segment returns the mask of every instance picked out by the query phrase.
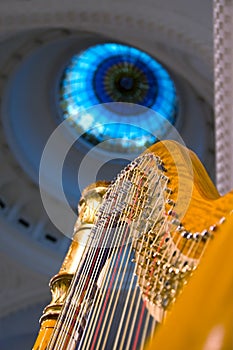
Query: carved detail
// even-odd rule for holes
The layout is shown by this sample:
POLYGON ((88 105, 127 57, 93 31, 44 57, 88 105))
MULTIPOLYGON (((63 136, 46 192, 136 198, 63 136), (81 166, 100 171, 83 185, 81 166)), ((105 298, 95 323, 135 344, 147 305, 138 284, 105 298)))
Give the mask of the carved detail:
POLYGON ((50 288, 52 295, 52 300, 50 304, 44 309, 43 314, 40 320, 41 324, 44 320, 48 319, 57 319, 67 295, 68 289, 70 285, 73 275, 71 274, 56 274, 50 281, 50 288))
POLYGON ((58 274, 53 277, 50 281, 50 288, 52 295, 52 301, 44 310, 40 321, 42 324, 45 320, 52 319, 57 319, 67 295, 72 278, 78 266, 88 238, 95 219, 96 213, 101 203, 108 186, 108 183, 104 181, 99 181, 85 188, 79 203, 79 216, 75 225, 73 240, 71 244, 58 274))
POLYGON ((76 223, 75 228, 76 230, 78 225, 80 225, 80 223, 93 224, 95 220, 97 210, 102 202, 103 195, 104 195, 108 186, 108 183, 104 181, 99 181, 93 184, 92 184, 84 189, 81 199, 80 198, 78 209, 79 213, 79 217, 76 223))

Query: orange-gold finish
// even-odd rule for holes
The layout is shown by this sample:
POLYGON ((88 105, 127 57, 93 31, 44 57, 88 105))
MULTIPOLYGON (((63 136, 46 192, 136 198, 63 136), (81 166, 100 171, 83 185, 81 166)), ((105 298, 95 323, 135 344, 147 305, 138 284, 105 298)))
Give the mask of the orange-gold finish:
POLYGON ((108 183, 104 181, 98 181, 84 189, 81 199, 80 199, 78 208, 79 214, 74 230, 73 240, 69 248, 59 272, 51 279, 49 284, 52 295, 52 299, 49 305, 45 307, 40 322, 40 330, 38 336, 34 345, 33 350, 46 350, 55 326, 55 324, 67 295, 68 290, 73 276, 79 264, 91 229, 95 220, 96 212, 102 201, 103 196, 107 189, 108 183))
MULTIPOLYGON (((233 208, 233 192, 221 197, 220 196, 201 163, 193 153, 177 143, 172 141, 165 141, 156 143, 144 153, 152 153, 161 159, 162 163, 165 167, 169 188, 169 199, 165 195, 166 201, 164 209, 164 215, 169 218, 170 212, 173 211, 177 218, 178 224, 172 222, 168 229, 168 233, 172 239, 171 250, 174 246, 188 258, 196 261, 195 269, 202 256, 210 240, 223 231, 222 225, 224 221, 229 215, 233 208), (199 238, 196 245, 195 238, 196 236, 199 238), (187 239, 187 234, 193 238, 187 239), (181 236, 180 232, 185 234, 181 236), (195 249, 192 248, 195 243, 195 249)), ((83 252, 90 228, 93 223, 94 214, 100 202, 99 193, 92 186, 84 191, 84 195, 79 204, 79 217, 76 224, 74 239, 69 250, 62 266, 58 274, 52 278, 50 285, 53 297, 51 303, 47 306, 41 319, 41 330, 33 350, 45 350, 52 332, 51 330, 54 326, 53 321, 57 318, 66 297, 69 284, 81 258, 83 252), (88 205, 89 202, 93 204, 88 205)), ((143 293, 144 284, 140 282, 140 276, 145 276, 146 272, 144 265, 153 271, 151 267, 153 262, 148 253, 147 255, 146 266, 142 260, 137 267, 137 273, 140 287, 142 291, 142 297, 149 299, 153 297, 152 293, 156 284, 156 278, 152 275, 146 286, 148 291, 148 283, 150 282, 152 292, 143 293)), ((183 292, 183 285, 190 281, 188 274, 180 288, 183 292)), ((138 211, 134 211, 132 215, 139 215, 138 211)), ((157 231, 150 233, 156 237, 157 231)), ((140 207, 142 207, 144 203, 139 201, 140 207)), ((184 312, 188 312, 186 304, 184 312)), ((151 251, 151 246, 145 248, 151 251)), ((154 316, 154 309, 150 312, 154 316)), ((183 271, 177 271, 182 275, 183 271)), ((165 311, 161 309, 161 314, 165 311)), ((137 249, 135 248, 137 258, 137 249)), ((103 186, 105 190, 107 186, 103 186)))

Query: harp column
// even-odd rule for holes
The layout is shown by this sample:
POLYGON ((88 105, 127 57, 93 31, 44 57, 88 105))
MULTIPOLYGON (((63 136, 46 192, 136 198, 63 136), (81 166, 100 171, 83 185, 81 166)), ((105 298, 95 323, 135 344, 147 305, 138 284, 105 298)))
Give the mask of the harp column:
POLYGON ((215 103, 216 156, 216 182, 219 193, 224 194, 233 188, 233 0, 214 0, 214 59, 215 103))
POLYGON ((102 202, 102 199, 108 187, 108 183, 104 181, 98 181, 84 189, 78 207, 79 215, 74 228, 74 233, 72 242, 69 248, 59 272, 51 279, 49 284, 52 295, 52 299, 49 305, 45 307, 40 322, 40 330, 34 346, 32 350, 45 350, 48 344, 58 317, 64 302, 73 276, 78 267, 83 254, 88 237, 93 226, 97 210, 102 202))

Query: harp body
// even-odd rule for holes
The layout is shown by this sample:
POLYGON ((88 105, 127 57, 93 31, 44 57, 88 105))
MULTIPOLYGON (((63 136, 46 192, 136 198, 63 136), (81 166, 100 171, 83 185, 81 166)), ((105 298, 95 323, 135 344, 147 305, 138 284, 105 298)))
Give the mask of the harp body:
POLYGON ((177 301, 163 326, 156 333, 151 341, 147 345, 145 350, 163 349, 170 350, 196 350, 203 349, 210 350, 214 349, 229 350, 233 348, 233 334, 232 330, 233 322, 233 297, 232 299, 233 283, 232 254, 233 238, 232 232, 233 222, 233 215, 228 215, 224 224, 220 227, 217 235, 203 257, 202 261, 177 301))
POLYGON ((156 144, 129 165, 108 189, 88 239, 85 243, 73 241, 67 257, 58 275, 52 279, 51 288, 55 295, 54 300, 42 318, 41 329, 33 350, 98 349, 142 349, 148 338, 153 333, 157 323, 162 321, 198 264, 210 241, 224 228, 226 216, 231 212, 233 205, 232 192, 221 198, 199 160, 192 152, 172 141, 164 141, 156 144), (67 272, 68 261, 74 261, 74 254, 76 262, 67 272))

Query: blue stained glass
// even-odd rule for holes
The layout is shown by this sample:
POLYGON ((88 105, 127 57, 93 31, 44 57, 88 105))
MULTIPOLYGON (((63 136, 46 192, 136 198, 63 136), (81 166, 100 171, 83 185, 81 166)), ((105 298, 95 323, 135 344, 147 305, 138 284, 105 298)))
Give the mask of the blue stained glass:
POLYGON ((160 117, 156 119, 156 114, 138 112, 133 108, 122 108, 117 102, 144 106, 154 111, 173 124, 176 118, 177 102, 176 90, 173 82, 165 68, 157 61, 146 53, 136 48, 116 43, 106 43, 93 46, 82 52, 72 57, 63 74, 60 84, 61 89, 60 96, 60 104, 64 118, 70 120, 70 124, 83 132, 82 138, 93 144, 97 144, 111 138, 111 147, 115 145, 116 150, 123 152, 135 151, 143 147, 148 146, 156 141, 155 130, 166 130, 160 117), (102 103, 101 113, 91 109, 92 115, 83 113, 88 108, 102 103), (133 140, 133 147, 129 146, 133 140))

